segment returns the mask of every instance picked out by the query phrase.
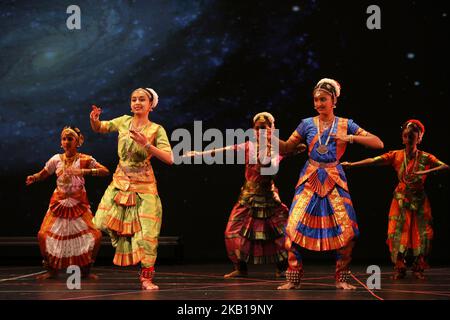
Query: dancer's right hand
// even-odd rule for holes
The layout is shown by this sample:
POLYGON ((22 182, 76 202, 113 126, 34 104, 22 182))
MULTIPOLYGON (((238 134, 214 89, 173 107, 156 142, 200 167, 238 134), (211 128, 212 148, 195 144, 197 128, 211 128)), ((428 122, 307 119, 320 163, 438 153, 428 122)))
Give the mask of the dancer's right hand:
POLYGON ((201 152, 195 151, 188 151, 187 153, 183 154, 182 158, 183 157, 192 157, 196 156, 201 155, 201 152))
POLYGON ((298 153, 299 153, 303 152, 307 150, 307 148, 306 144, 302 143, 301 143, 297 146, 296 151, 298 153))
POLYGON ((34 176, 30 175, 31 176, 27 176, 26 181, 26 185, 28 186, 35 182, 35 180, 34 176))
POLYGON ((92 105, 92 110, 90 114, 90 118, 95 121, 98 121, 99 119, 99 117, 102 111, 102 109, 94 105, 92 105))
POLYGON ((348 161, 344 162, 341 163, 342 167, 346 168, 350 168, 352 165, 352 163, 350 162, 346 162, 348 161))

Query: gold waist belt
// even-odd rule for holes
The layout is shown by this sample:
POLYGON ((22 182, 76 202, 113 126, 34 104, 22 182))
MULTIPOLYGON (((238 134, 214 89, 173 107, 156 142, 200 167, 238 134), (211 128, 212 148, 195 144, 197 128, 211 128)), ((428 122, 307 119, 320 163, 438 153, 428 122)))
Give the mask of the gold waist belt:
POLYGON ((267 192, 272 190, 273 182, 272 180, 268 181, 258 182, 250 181, 246 180, 244 186, 244 190, 252 192, 260 193, 263 192, 267 192))
POLYGON ((339 161, 329 162, 331 163, 319 162, 315 161, 311 159, 308 160, 310 164, 316 167, 323 168, 327 168, 336 167, 339 163, 339 161))
POLYGON ((125 173, 128 174, 139 174, 151 171, 152 170, 151 166, 146 166, 136 167, 126 166, 119 164, 120 169, 125 173))

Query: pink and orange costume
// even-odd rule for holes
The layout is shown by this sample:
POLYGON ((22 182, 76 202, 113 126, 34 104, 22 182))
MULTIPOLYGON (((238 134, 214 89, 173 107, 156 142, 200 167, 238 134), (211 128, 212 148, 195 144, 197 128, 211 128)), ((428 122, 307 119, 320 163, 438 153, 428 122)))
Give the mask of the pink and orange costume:
MULTIPOLYGON (((233 208, 229 218, 225 232, 225 242, 228 256, 233 263, 236 270, 247 272, 247 263, 251 261, 256 264, 276 263, 278 270, 283 271, 287 256, 287 252, 284 247, 284 230, 288 215, 288 208, 280 200, 272 175, 261 175, 261 163, 251 164, 249 160, 257 150, 256 143, 250 141, 233 147, 236 150, 245 152, 245 181, 237 202, 233 208)), ((279 156, 276 160, 278 164, 283 157, 279 156)))
POLYGON ((38 235, 38 239, 41 253, 44 258, 44 266, 53 272, 74 265, 80 266, 84 275, 88 274, 90 266, 94 261, 100 245, 102 233, 96 229, 92 221, 93 217, 84 185, 85 181, 83 176, 68 175, 63 172, 68 166, 78 169, 95 169, 97 163, 95 159, 89 155, 77 153, 76 158, 69 166, 65 162, 65 154, 56 154, 46 163, 45 168, 48 174, 57 173, 57 186, 51 198, 48 210, 41 225, 38 235))

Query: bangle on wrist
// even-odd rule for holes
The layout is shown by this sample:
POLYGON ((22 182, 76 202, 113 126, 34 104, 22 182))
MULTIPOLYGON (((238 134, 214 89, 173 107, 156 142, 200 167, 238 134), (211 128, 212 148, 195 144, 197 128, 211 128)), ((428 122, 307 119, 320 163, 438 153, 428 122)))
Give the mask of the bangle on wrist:
POLYGON ((98 169, 94 168, 92 169, 91 170, 91 175, 93 176, 97 176, 98 174, 98 169))
POLYGON ((352 143, 353 145, 354 139, 354 135, 350 135, 349 138, 350 136, 350 141, 349 139, 351 145, 352 143))

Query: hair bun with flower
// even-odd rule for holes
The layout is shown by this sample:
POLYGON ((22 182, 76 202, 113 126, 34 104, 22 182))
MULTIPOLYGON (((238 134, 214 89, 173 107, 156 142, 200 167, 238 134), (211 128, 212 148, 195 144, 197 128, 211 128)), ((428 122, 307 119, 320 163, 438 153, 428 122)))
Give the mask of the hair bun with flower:
POLYGON ((419 120, 413 119, 411 119, 406 121, 403 127, 404 129, 408 127, 409 126, 414 124, 418 129, 420 131, 419 136, 419 138, 421 141, 425 132, 425 127, 419 120))
POLYGON ((334 97, 336 98, 340 96, 341 90, 341 86, 336 80, 328 78, 322 78, 316 85, 314 89, 314 91, 318 90, 318 89, 327 91, 328 92, 334 97))
POLYGON ((77 141, 77 147, 81 147, 81 146, 84 142, 84 136, 81 132, 79 128, 72 126, 65 126, 62 131, 61 133, 61 137, 66 134, 74 136, 77 141))
POLYGON ((272 126, 274 124, 275 120, 273 116, 273 115, 268 112, 261 112, 257 114, 253 117, 253 123, 257 123, 255 122, 260 118, 261 118, 270 122, 272 126))
POLYGON ((152 110, 155 109, 158 103, 159 99, 158 95, 154 89, 148 87, 146 88, 138 88, 133 91, 133 92, 138 91, 138 90, 143 91, 148 95, 149 99, 151 102, 151 108, 152 110))

